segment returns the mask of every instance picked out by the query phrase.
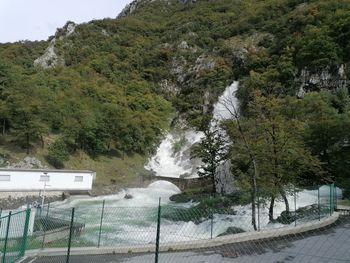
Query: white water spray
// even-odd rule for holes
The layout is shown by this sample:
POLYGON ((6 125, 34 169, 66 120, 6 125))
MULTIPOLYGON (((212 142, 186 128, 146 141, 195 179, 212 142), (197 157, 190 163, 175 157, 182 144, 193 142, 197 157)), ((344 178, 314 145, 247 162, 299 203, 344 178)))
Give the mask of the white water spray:
POLYGON ((185 134, 177 135, 169 133, 161 143, 157 150, 156 154, 153 156, 145 167, 146 169, 154 172, 158 176, 178 178, 181 177, 197 177, 197 166, 195 161, 191 159, 191 148, 194 144, 199 142, 204 135, 200 132, 196 132, 192 130, 188 130, 183 133, 185 134))
MULTIPOLYGON (((83 221, 86 225, 81 237, 86 242, 97 243, 99 232, 101 211, 102 207, 102 200, 106 200, 104 213, 103 228, 101 243, 102 246, 119 245, 134 245, 154 243, 157 224, 157 208, 160 195, 162 198, 162 212, 167 211, 171 213, 179 213, 176 209, 188 207, 188 204, 180 204, 172 205, 168 197, 181 191, 175 186, 165 181, 159 181, 150 185, 146 188, 136 188, 126 189, 118 194, 109 196, 90 198, 81 198, 73 197, 64 202, 59 202, 52 204, 51 209, 67 209, 57 211, 63 211, 70 212, 69 207, 76 207, 76 217, 79 222, 83 221), (128 199, 124 198, 125 193, 131 194, 134 198, 128 199)), ((213 238, 223 233, 230 227, 236 227, 246 231, 253 231, 251 223, 251 205, 232 207, 236 214, 214 214, 212 222, 209 218, 197 224, 193 222, 175 221, 169 219, 163 218, 161 228, 161 242, 176 242, 193 240, 208 239, 211 237, 211 230, 213 230, 213 238), (213 221, 213 228, 210 227, 213 221)), ((306 190, 297 194, 297 199, 296 208, 304 207, 309 205, 318 203, 318 190, 306 190)), ((260 207, 260 225, 262 229, 283 227, 284 225, 278 223, 270 224, 268 217, 268 207, 260 207)), ((283 201, 277 201, 275 207, 275 216, 279 215, 284 209, 284 205, 283 201)), ((294 196, 288 197, 292 210, 294 207, 294 196)))
MULTIPOLYGON (((170 209, 176 209, 169 207, 170 202, 169 197, 180 192, 178 188, 172 184, 164 181, 158 181, 145 188, 134 188, 126 189, 115 195, 90 198, 71 198, 62 203, 57 203, 54 207, 63 208, 76 207, 78 214, 85 215, 86 229, 83 234, 83 238, 96 244, 99 229, 100 215, 102 200, 106 199, 106 219, 104 227, 107 231, 102 235, 101 245, 127 244, 145 244, 154 242, 156 227, 156 216, 158 201, 161 196, 162 205, 170 209), (124 199, 126 194, 131 195, 131 199, 124 199)), ((196 176, 196 165, 190 159, 190 152, 193 145, 201 140, 203 134, 188 129, 182 134, 168 134, 161 143, 156 153, 149 161, 145 167, 154 172, 157 176, 174 177, 187 176, 192 177, 196 176)), ((162 228, 161 242, 176 242, 190 240, 208 239, 211 235, 211 220, 205 220, 198 224, 193 222, 175 221, 167 219, 162 219, 162 228)), ((213 218, 213 237, 220 235, 230 227, 239 227, 246 231, 252 231, 251 218, 251 205, 233 207, 237 214, 215 214, 213 218)), ((238 103, 235 95, 239 82, 235 82, 227 88, 214 107, 213 118, 218 121, 234 117, 231 114, 237 114, 238 103)), ((317 204, 317 190, 315 191, 305 191, 298 193, 296 208, 313 204, 317 204)), ((261 207, 260 224, 262 228, 277 227, 281 224, 269 224, 268 219, 268 207, 261 207)), ((276 201, 274 214, 279 215, 284 209, 284 202, 276 201)), ((294 208, 294 197, 288 197, 290 205, 294 208)), ((194 204, 179 204, 176 206, 185 208, 194 204)), ((322 189, 322 193, 328 193, 329 189, 322 189)))
MULTIPOLYGON (((146 169, 154 172, 156 176, 171 177, 175 178, 184 177, 198 177, 197 173, 197 169, 200 164, 199 162, 191 159, 191 148, 203 138, 203 132, 196 132, 192 130, 187 130, 181 135, 177 135, 174 133, 169 133, 161 143, 158 148, 156 153, 145 166, 146 169)), ((232 117, 232 115, 236 112, 238 105, 238 101, 235 96, 238 86, 238 82, 236 81, 225 89, 224 93, 219 97, 218 102, 214 105, 213 116, 213 120, 210 127, 214 128, 215 123, 232 117)))
POLYGON ((216 121, 220 121, 232 118, 238 111, 238 105, 239 105, 238 101, 236 97, 236 93, 238 88, 238 81, 236 81, 226 88, 223 94, 219 97, 218 102, 214 105, 213 116, 213 120, 216 121))

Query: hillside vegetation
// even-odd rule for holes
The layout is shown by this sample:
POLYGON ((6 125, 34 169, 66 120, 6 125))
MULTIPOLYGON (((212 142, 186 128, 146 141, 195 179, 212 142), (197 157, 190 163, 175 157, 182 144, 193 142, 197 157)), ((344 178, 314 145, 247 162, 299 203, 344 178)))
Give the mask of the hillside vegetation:
MULTIPOLYGON (((349 152, 350 120, 348 86, 350 53, 350 0, 265 0, 201 0, 195 1, 161 0, 153 1, 143 0, 134 2, 136 8, 133 12, 126 10, 123 16, 117 19, 96 20, 79 26, 69 22, 47 41, 33 42, 25 41, 0 45, 0 123, 2 130, 2 150, 10 155, 26 154, 38 155, 54 167, 86 168, 86 163, 77 161, 82 153, 95 163, 112 157, 116 172, 112 176, 109 168, 105 171, 107 178, 120 177, 124 158, 134 158, 140 168, 148 155, 154 151, 165 130, 179 119, 185 119, 191 125, 203 130, 207 127, 213 104, 226 86, 234 80, 240 80, 241 84, 237 95, 241 103, 241 115, 248 120, 244 124, 248 131, 253 119, 262 125, 255 125, 257 132, 267 131, 267 108, 280 114, 272 119, 279 125, 282 138, 292 129, 298 132, 298 139, 291 144, 305 159, 293 163, 295 167, 299 166, 303 179, 315 182, 336 180, 345 185, 349 183, 349 152), (299 122, 291 124, 288 120, 293 118, 299 122), (264 98, 273 98, 270 105, 264 98), (313 163, 312 167, 306 167, 305 163, 313 163)), ((249 159, 232 157, 243 148, 237 143, 233 148, 231 156, 240 175, 249 173, 249 159)), ((232 140, 239 140, 231 124, 226 124, 232 140)), ((270 139, 251 135, 251 143, 262 142, 270 139)), ((272 170, 266 166, 270 161, 261 159, 260 163, 266 174, 272 170)), ((255 149, 255 157, 272 145, 267 143, 266 148, 255 149)), ((276 181, 293 181, 289 175, 280 179, 277 174, 276 181)), ((290 156, 286 154, 278 163, 290 162, 290 156)), ((278 169, 285 171, 289 166, 278 165, 278 169)))

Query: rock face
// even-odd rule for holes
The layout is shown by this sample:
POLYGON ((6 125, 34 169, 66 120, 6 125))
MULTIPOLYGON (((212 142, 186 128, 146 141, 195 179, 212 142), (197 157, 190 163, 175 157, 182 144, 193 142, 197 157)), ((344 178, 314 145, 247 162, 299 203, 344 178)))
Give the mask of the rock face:
MULTIPOLYGON (((217 64, 214 57, 208 55, 201 54, 197 58, 192 64, 182 56, 174 57, 172 61, 171 68, 171 72, 174 77, 180 86, 185 83, 188 79, 198 78, 205 72, 214 70, 217 64)), ((181 44, 185 45, 184 43, 181 44)))
MULTIPOLYGON (((134 0, 134 1, 127 5, 121 12, 117 17, 117 18, 121 18, 129 15, 133 13, 140 5, 154 2, 158 1, 162 1, 167 3, 169 5, 171 4, 171 0, 134 0)), ((179 3, 186 4, 194 3, 197 1, 195 0, 178 0, 179 3)))
POLYGON ((341 88, 346 88, 348 83, 347 79, 349 78, 350 74, 349 65, 345 64, 340 64, 337 68, 332 70, 328 67, 318 72, 312 72, 306 68, 303 68, 298 75, 295 80, 296 85, 298 85, 298 89, 297 96, 301 98, 304 96, 305 92, 310 91, 316 91, 320 90, 324 88, 331 89, 335 90, 341 88))
POLYGON ((132 199, 133 197, 131 194, 127 193, 126 193, 124 197, 124 199, 132 199))
POLYGON ((259 32, 255 32, 248 35, 241 35, 235 36, 225 41, 226 46, 231 52, 233 61, 235 65, 239 65, 244 64, 247 57, 250 52, 256 52, 265 49, 264 45, 274 40, 274 36, 269 33, 259 32))
POLYGON ((40 160, 39 160, 34 157, 30 157, 28 156, 23 159, 23 160, 16 163, 11 163, 7 162, 6 168, 11 168, 28 169, 47 169, 48 167, 42 164, 40 160))
POLYGON ((51 41, 49 45, 44 54, 35 60, 34 61, 34 65, 43 69, 47 69, 52 68, 56 66, 61 66, 65 65, 65 61, 64 61, 63 57, 58 55, 56 49, 56 45, 57 41, 61 41, 69 37, 75 33, 76 25, 76 24, 72 22, 68 22, 63 28, 57 31, 55 36, 51 41))
POLYGON ((164 79, 166 80, 163 80, 159 83, 160 87, 165 94, 173 95, 174 96, 178 94, 180 90, 180 89, 173 81, 164 79))
POLYGON ((117 18, 121 18, 129 15, 133 13, 141 2, 144 2, 144 0, 136 0, 132 2, 125 7, 120 13, 117 17, 117 18))
POLYGON ((217 182, 216 189, 217 193, 228 194, 229 194, 233 193, 236 189, 234 186, 234 177, 233 177, 230 169, 231 169, 231 161, 227 161, 223 163, 217 168, 217 182))
POLYGON ((58 65, 63 64, 63 62, 56 53, 55 50, 56 38, 52 39, 49 46, 46 50, 45 53, 34 61, 34 65, 37 67, 40 67, 44 69, 48 69, 54 67, 58 65))

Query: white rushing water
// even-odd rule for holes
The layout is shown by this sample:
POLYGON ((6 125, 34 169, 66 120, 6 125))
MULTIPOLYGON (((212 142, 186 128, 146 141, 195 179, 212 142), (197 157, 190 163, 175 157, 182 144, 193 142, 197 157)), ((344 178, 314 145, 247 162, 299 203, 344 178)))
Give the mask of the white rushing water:
POLYGON ((236 97, 236 93, 238 88, 238 81, 236 81, 226 88, 223 94, 219 97, 218 102, 214 105, 213 114, 213 120, 222 121, 220 120, 225 120, 231 118, 235 115, 238 110, 238 105, 239 105, 238 101, 236 97))
MULTIPOLYGON (((177 178, 182 177, 197 177, 197 168, 199 165, 198 161, 192 160, 190 155, 192 146, 200 141, 203 137, 203 133, 188 129, 183 134, 169 133, 161 143, 158 148, 156 153, 145 166, 146 169, 154 172, 156 176, 173 177, 177 178)), ((215 123, 226 119, 231 118, 238 106, 238 101, 235 96, 238 86, 238 82, 236 81, 225 89, 224 93, 219 97, 218 102, 214 105, 213 114, 213 120, 210 125, 214 128, 215 123)))
POLYGON ((95 204, 98 206, 101 204, 102 200, 105 200, 106 204, 110 206, 125 207, 157 207, 160 197, 163 204, 167 204, 170 202, 169 197, 173 195, 181 192, 179 188, 173 184, 169 182, 165 181, 157 181, 144 188, 128 188, 121 191, 114 195, 101 196, 95 197, 89 197, 83 198, 79 196, 75 197, 74 196, 62 202, 55 203, 56 207, 63 208, 74 207, 81 208, 86 206, 90 207, 95 204), (133 198, 127 199, 124 197, 128 195, 133 198))
POLYGON ((191 159, 191 148, 194 144, 199 142, 204 135, 200 132, 196 132, 192 130, 187 130, 182 134, 178 135, 169 133, 161 143, 157 150, 156 154, 150 159, 148 163, 145 167, 146 169, 154 172, 156 176, 173 177, 178 178, 182 176, 187 177, 197 177, 197 172, 196 168, 195 161, 191 159))
MULTIPOLYGON (((80 238, 86 243, 91 242, 96 245, 98 241, 101 214, 102 210, 102 200, 106 200, 102 228, 101 243, 102 246, 116 245, 137 245, 154 243, 157 224, 157 212, 159 197, 162 197, 162 211, 163 215, 169 213, 179 214, 179 208, 183 209, 195 205, 191 203, 173 205, 169 199, 170 196, 180 192, 178 188, 170 183, 165 181, 158 181, 145 188, 134 188, 126 189, 115 195, 87 198, 72 197, 64 202, 53 203, 51 207, 52 213, 66 214, 69 215, 70 207, 76 207, 76 221, 81 222, 85 224, 85 228, 80 238), (132 195, 133 199, 124 199, 126 193, 132 195)), ((162 217, 161 230, 161 242, 177 242, 191 240, 209 239, 211 236, 211 219, 205 220, 199 223, 180 221, 175 221, 168 219, 162 217)), ((223 233, 230 227, 235 227, 243 229, 245 231, 252 231, 251 218, 251 205, 232 207, 236 214, 214 214, 212 232, 214 238, 223 233)), ((309 205, 318 203, 318 194, 317 190, 306 190, 297 194, 297 199, 296 208, 304 207, 309 205)), ((260 207, 260 224, 261 228, 272 228, 285 226, 277 223, 272 224, 268 222, 268 206, 260 207)), ((285 209, 283 201, 277 201, 275 205, 275 218, 285 209)), ((290 195, 289 201, 292 212, 295 206, 294 197, 290 195)), ((327 202, 327 198, 325 193, 325 197, 322 202, 327 202)), ((200 212, 195 210, 193 213, 200 212)), ((325 187, 321 187, 326 191, 325 187)))
MULTIPOLYGON (((54 208, 66 210, 71 207, 76 207, 77 219, 85 223, 85 227, 81 238, 86 242, 92 242, 96 244, 98 238, 102 208, 102 200, 105 200, 105 207, 101 241, 101 245, 121 245, 126 244, 130 245, 154 243, 157 224, 157 211, 159 199, 161 197, 163 213, 177 213, 179 208, 186 208, 196 205, 191 203, 173 205, 169 198, 181 191, 174 185, 165 181, 158 181, 145 188, 128 188, 114 195, 90 198, 72 197, 65 201, 53 204, 54 208), (133 198, 126 199, 126 195, 133 198)), ((251 205, 233 207, 235 214, 228 215, 224 214, 215 214, 212 220, 204 220, 199 223, 172 220, 163 218, 161 226, 161 242, 177 242, 189 240, 209 239, 212 231, 213 237, 223 234, 229 227, 237 227, 247 231, 252 231, 251 218, 251 205), (213 221, 213 228, 210 227, 213 221)), ((187 130, 182 133, 169 133, 160 144, 154 156, 150 159, 145 168, 154 172, 156 176, 173 177, 196 177, 198 164, 190 159, 191 147, 202 139, 203 133, 187 130)), ((238 106, 238 102, 235 96, 238 86, 238 82, 233 82, 225 91, 214 106, 213 119, 219 121, 232 117, 238 106)), ((318 203, 318 190, 298 192, 296 206, 293 196, 288 197, 291 209, 318 203)), ((280 224, 269 224, 268 219, 268 206, 260 208, 260 228, 280 227, 280 224)), ((277 216, 285 209, 283 201, 277 200, 275 204, 275 215, 277 216)), ((329 187, 322 187, 319 194, 326 199, 329 192, 329 187)), ((214 121, 210 124, 214 127, 214 121)))

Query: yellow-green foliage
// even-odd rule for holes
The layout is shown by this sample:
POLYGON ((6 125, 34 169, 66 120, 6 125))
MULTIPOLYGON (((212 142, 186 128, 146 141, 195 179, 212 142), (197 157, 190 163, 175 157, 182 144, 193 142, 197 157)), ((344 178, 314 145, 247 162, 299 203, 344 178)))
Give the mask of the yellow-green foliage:
POLYGON ((349 63, 350 0, 268 0, 264 1, 248 0, 218 0, 214 1, 200 0, 193 3, 183 4, 176 0, 146 2, 130 15, 119 19, 96 20, 77 26, 73 34, 66 36, 64 28, 56 34, 55 51, 65 64, 46 70, 34 66, 33 61, 45 52, 50 41, 32 42, 22 42, 0 45, 0 121, 5 135, 11 135, 16 144, 30 150, 48 136, 55 134, 48 160, 55 165, 65 163, 68 157, 82 151, 97 160, 115 150, 123 154, 139 154, 144 155, 153 151, 175 109, 198 127, 207 112, 203 111, 204 94, 209 93, 209 103, 215 102, 218 96, 233 79, 241 79, 243 84, 238 93, 244 111, 249 103, 253 91, 261 90, 263 95, 270 94, 294 95, 296 91, 294 80, 296 73, 306 66, 316 72, 326 67, 332 70, 341 63, 349 63), (177 91, 164 90, 160 83, 164 79, 178 87, 177 91), (209 67, 200 64, 200 56, 214 63, 209 67), (240 60, 236 55, 244 49, 248 50, 240 60), (180 48, 181 41, 186 41, 188 48, 180 48), (179 68, 184 70, 178 74, 174 73, 179 68))

